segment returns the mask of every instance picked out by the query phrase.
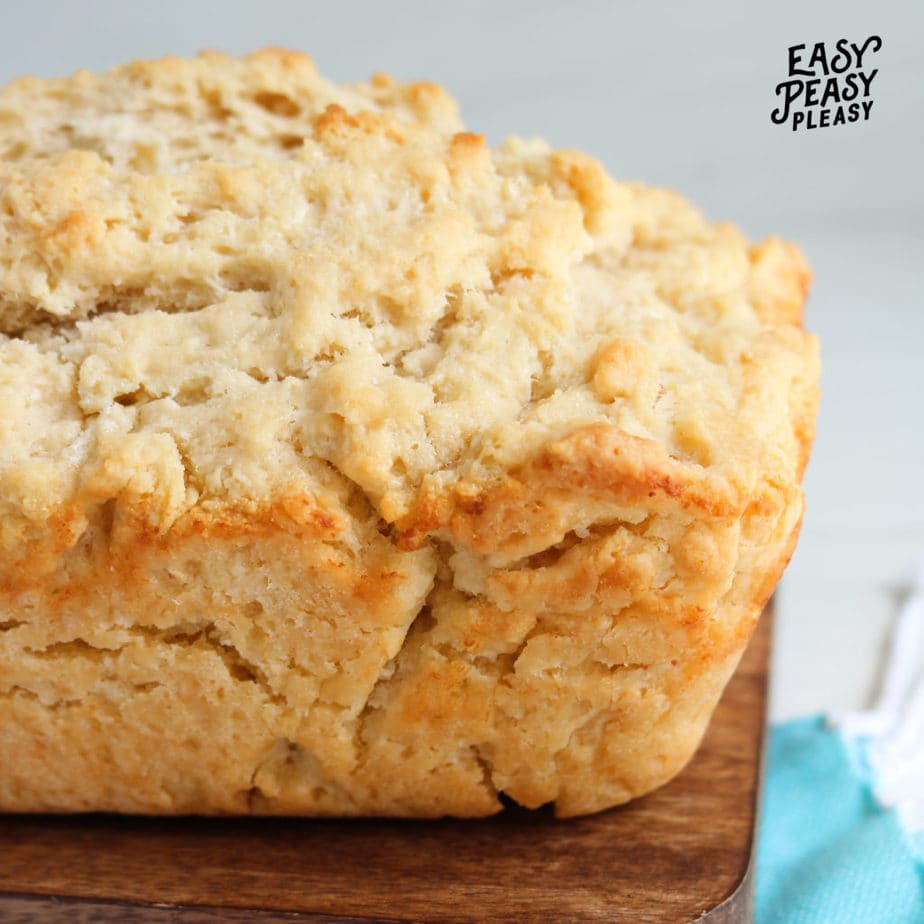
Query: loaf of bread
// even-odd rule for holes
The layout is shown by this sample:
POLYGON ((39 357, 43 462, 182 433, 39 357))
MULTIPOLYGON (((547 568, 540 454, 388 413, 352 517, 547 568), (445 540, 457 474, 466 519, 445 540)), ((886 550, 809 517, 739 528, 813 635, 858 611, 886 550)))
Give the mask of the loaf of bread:
POLYGON ((440 87, 377 76, 365 85, 331 85, 304 55, 272 49, 238 59, 215 53, 129 64, 102 75, 18 80, 0 91, 0 810, 433 816, 493 814, 506 799, 572 816, 617 805, 667 782, 688 761, 794 547, 804 503, 800 483, 813 435, 818 374, 816 342, 800 325, 810 272, 796 247, 773 238, 753 246, 730 224, 709 224, 677 194, 613 180, 589 155, 511 139, 495 149, 461 127, 454 102, 440 87))

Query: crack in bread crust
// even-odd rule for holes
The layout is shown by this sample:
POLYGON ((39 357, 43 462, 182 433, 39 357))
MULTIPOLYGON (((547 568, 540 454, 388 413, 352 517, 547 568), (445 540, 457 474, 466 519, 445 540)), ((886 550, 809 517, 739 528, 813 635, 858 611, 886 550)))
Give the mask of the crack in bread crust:
POLYGON ((800 326, 810 273, 797 247, 774 238, 752 245, 732 225, 708 223, 677 194, 614 180, 588 155, 512 139, 493 149, 460 124, 452 98, 431 83, 403 84, 381 74, 357 86, 328 84, 303 55, 272 48, 240 59, 217 54, 149 62, 53 81, 25 79, 0 89, 0 752, 0 809, 482 816, 501 809, 501 794, 530 807, 553 801, 561 816, 596 811, 660 786, 688 760, 795 544, 817 405, 817 343, 800 326))

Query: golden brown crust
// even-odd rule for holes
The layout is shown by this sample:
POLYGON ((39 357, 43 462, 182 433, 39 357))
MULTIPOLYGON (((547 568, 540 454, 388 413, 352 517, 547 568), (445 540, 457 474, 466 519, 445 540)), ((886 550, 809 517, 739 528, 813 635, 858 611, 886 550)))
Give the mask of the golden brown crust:
POLYGON ((810 272, 796 247, 773 238, 753 246, 732 225, 708 223, 675 193, 615 181, 584 153, 511 140, 496 149, 460 124, 452 99, 438 86, 377 76, 364 85, 338 87, 323 80, 305 55, 271 48, 239 60, 214 51, 192 60, 170 58, 54 81, 23 79, 0 91, 0 754, 0 809, 483 816, 501 808, 500 792, 530 807, 553 801, 561 816, 596 811, 660 786, 687 761, 795 544, 817 404, 817 344, 800 326, 810 272))

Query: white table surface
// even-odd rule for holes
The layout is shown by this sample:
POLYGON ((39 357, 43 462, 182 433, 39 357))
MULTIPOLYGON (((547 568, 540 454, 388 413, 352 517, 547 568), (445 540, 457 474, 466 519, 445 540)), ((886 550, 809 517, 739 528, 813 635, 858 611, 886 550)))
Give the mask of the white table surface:
POLYGON ((0 7, 0 82, 21 74, 65 74, 79 67, 102 68, 124 60, 217 47, 238 53, 271 43, 306 49, 334 79, 360 79, 381 68, 403 77, 436 79, 456 93, 469 126, 497 141, 506 134, 543 135, 557 145, 583 147, 602 159, 615 175, 673 186, 690 195, 710 216, 733 219, 755 236, 777 232, 802 244, 816 272, 807 323, 822 340, 824 395, 816 448, 807 478, 808 510, 801 542, 779 593, 772 714, 775 718, 862 705, 875 690, 881 650, 899 597, 924 543, 924 305, 921 264, 924 253, 924 55, 924 5, 914 1, 742 4, 729 0, 697 4, 624 2, 331 2, 200 0, 84 0, 80 3, 6 0, 0 7), (874 32, 883 37, 870 122, 797 134, 770 123, 774 86, 785 77, 787 45, 846 37, 861 41, 874 32))

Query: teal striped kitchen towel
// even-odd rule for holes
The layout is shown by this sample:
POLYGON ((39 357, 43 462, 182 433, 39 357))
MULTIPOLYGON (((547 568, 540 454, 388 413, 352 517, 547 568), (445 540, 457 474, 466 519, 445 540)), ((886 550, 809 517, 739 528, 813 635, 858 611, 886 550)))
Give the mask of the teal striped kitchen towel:
POLYGON ((899 619, 879 699, 875 709, 831 717, 818 715, 775 726, 770 735, 758 851, 756 891, 756 923, 766 924, 924 924, 924 681, 920 676, 920 652, 924 638, 924 588, 920 587, 908 600, 899 619))

